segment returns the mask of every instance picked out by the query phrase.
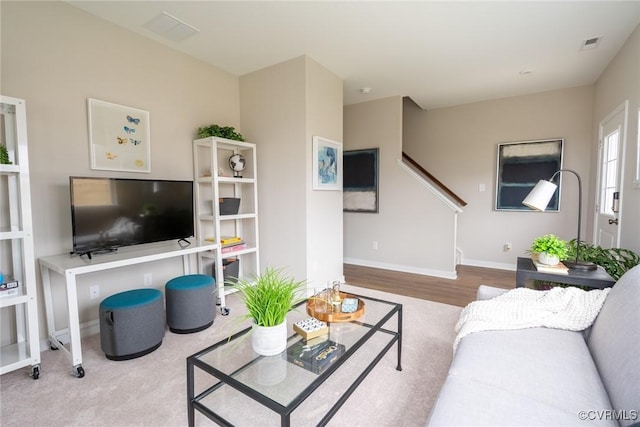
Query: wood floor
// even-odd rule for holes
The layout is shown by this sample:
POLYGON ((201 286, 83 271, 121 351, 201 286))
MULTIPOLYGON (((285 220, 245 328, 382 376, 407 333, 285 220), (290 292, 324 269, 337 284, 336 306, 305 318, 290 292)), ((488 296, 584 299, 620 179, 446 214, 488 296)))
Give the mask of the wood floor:
POLYGON ((508 289, 515 287, 515 271, 510 271, 467 266, 457 266, 457 280, 446 279, 435 277, 360 266, 348 264, 344 264, 344 273, 346 282, 353 285, 423 299, 439 302, 462 307, 475 300, 475 296, 479 285, 483 284, 508 289))

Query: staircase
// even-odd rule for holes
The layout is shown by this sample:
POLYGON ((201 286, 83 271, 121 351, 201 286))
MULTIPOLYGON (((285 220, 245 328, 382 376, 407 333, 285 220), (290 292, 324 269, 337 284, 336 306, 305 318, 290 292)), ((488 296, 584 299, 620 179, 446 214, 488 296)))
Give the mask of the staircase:
POLYGON ((402 152, 402 160, 398 163, 404 168, 425 186, 440 198, 456 212, 463 212, 462 208, 466 206, 468 203, 461 198, 426 170, 408 155, 404 152, 402 152))

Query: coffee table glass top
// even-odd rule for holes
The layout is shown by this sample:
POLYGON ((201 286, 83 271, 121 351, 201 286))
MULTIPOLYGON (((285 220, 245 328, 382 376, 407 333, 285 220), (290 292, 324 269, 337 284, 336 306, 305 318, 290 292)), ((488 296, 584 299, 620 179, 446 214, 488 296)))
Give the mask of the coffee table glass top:
MULTIPOLYGON (((318 374, 288 361, 286 351, 279 355, 267 357, 257 355, 252 349, 248 328, 192 356, 196 365, 221 381, 263 403, 270 400, 284 407, 289 407, 306 398, 341 365, 362 372, 363 357, 368 360, 364 365, 369 364, 374 357, 385 353, 397 337, 400 322, 396 316, 401 316, 402 305, 357 295, 365 302, 366 311, 359 319, 347 322, 329 323, 328 339, 345 346, 345 352, 325 370, 318 374)), ((287 317, 289 338, 287 346, 290 347, 302 341, 302 337, 294 332, 292 326, 294 322, 310 317, 307 313, 305 303, 301 303, 297 308, 289 313, 287 317)))

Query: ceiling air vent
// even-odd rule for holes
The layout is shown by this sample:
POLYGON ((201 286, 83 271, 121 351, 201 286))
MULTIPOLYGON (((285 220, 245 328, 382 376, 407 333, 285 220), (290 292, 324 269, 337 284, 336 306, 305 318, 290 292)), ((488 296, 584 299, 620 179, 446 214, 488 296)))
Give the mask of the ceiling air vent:
POLYGON ((588 50, 595 49, 599 45, 602 38, 601 36, 597 36, 599 37, 594 37, 583 40, 581 47, 581 50, 588 50))
POLYGON ((155 33, 168 39, 177 42, 181 41, 191 36, 200 32, 198 29, 165 12, 162 13, 146 23, 144 26, 155 33))

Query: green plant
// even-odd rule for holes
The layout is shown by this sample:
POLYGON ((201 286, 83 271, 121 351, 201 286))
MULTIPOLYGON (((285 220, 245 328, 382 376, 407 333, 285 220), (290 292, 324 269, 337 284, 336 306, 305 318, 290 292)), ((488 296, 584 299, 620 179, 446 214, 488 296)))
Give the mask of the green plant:
POLYGON ((211 125, 198 128, 198 137, 202 138, 215 136, 233 140, 244 141, 244 137, 239 133, 235 131, 234 127, 222 127, 218 125, 213 124, 211 125))
MULTIPOLYGON (((592 262, 602 267, 613 279, 617 280, 627 271, 640 263, 640 256, 632 250, 619 248, 615 248, 605 249, 599 246, 592 245, 582 241, 580 243, 580 252, 578 260, 592 262)), ((560 286, 565 287, 574 285, 559 284, 553 282, 539 281, 534 281, 534 288, 541 290, 547 290, 555 286, 560 286)), ((567 259, 576 260, 576 239, 572 239, 567 243, 568 253, 567 259)), ((580 288, 587 291, 593 289, 588 287, 578 286, 580 288)))
MULTIPOLYGON (((603 267, 608 274, 613 278, 617 280, 628 270, 640 263, 640 256, 632 250, 619 248, 609 248, 607 249, 581 241, 580 246, 579 260, 592 262, 603 267)), ((576 239, 572 239, 568 244, 568 259, 576 259, 576 239)))
POLYGON ((557 257, 561 260, 566 259, 568 254, 567 242, 559 238, 552 234, 548 234, 543 236, 538 237, 534 240, 530 249, 530 252, 534 253, 538 253, 545 252, 551 255, 559 256, 557 257))
POLYGON ((0 164, 8 164, 6 165, 12 164, 12 163, 9 158, 8 152, 5 146, 4 145, 0 145, 0 164))
POLYGON ((242 300, 248 309, 248 313, 243 318, 251 318, 258 326, 276 326, 284 321, 288 312, 298 303, 304 299, 304 289, 306 281, 296 281, 292 278, 284 275, 282 269, 267 268, 262 275, 254 276, 248 279, 240 278, 232 286, 239 291, 242 300))

